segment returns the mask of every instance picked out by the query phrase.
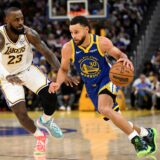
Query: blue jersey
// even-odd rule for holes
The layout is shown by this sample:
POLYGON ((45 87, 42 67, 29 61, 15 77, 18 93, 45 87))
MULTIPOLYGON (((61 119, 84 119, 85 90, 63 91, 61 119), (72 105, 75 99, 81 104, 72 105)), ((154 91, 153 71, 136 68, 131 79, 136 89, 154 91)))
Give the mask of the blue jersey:
MULTIPOLYGON (((73 39, 72 41, 74 49, 73 61, 77 69, 80 74, 82 79, 87 86, 88 82, 90 86, 90 84, 95 84, 99 83, 102 79, 102 78, 107 77, 109 77, 109 72, 110 67, 109 66, 104 56, 101 52, 98 45, 98 36, 94 35, 91 34, 91 42, 89 46, 85 49, 80 46, 78 46, 74 43, 73 39)), ((108 82, 109 80, 109 78, 108 78, 108 82)))
POLYGON ((108 64, 104 55, 101 51, 99 47, 98 37, 99 36, 90 34, 91 40, 91 42, 89 46, 85 49, 83 47, 79 46, 76 45, 73 39, 71 40, 73 53, 72 56, 72 61, 76 67, 81 77, 85 84, 87 91, 88 94, 97 109, 98 101, 98 93, 104 89, 108 89, 111 93, 117 92, 116 86, 111 83, 109 77, 109 75, 110 65, 108 64))

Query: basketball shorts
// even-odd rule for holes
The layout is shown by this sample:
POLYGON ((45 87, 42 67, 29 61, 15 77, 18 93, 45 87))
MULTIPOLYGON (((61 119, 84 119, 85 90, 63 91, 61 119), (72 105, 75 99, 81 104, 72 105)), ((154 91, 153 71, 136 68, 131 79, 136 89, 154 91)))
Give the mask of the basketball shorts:
POLYGON ((92 102, 93 103, 96 110, 97 112, 98 110, 98 96, 101 94, 107 94, 111 96, 113 100, 114 103, 113 108, 114 110, 118 111, 119 109, 119 107, 117 103, 116 102, 116 98, 119 88, 110 81, 106 81, 108 80, 104 78, 100 83, 96 84, 94 84, 86 85, 86 87, 88 95, 90 98, 92 102))
MULTIPOLYGON (((18 77, 24 82, 24 86, 28 88, 28 89, 32 91, 37 95, 40 90, 48 85, 49 81, 47 78, 47 77, 40 69, 33 65, 30 66, 30 67, 23 71, 17 74, 18 77)), ((10 107, 21 101, 25 101, 25 95, 24 88, 23 86, 14 84, 14 85, 10 83, 6 80, 1 80, 1 88, 4 95, 7 103, 9 107, 10 107)))

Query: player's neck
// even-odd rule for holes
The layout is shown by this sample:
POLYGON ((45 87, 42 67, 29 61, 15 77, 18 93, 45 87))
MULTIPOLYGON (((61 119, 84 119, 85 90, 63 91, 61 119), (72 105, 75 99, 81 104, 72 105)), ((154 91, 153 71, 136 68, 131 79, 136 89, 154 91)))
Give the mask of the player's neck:
POLYGON ((16 42, 17 42, 17 41, 19 37, 20 36, 11 31, 11 28, 10 30, 9 26, 6 25, 5 28, 7 35, 11 41, 16 42))
POLYGON ((85 40, 81 46, 81 47, 86 48, 90 45, 91 41, 91 35, 89 34, 87 35, 85 40))

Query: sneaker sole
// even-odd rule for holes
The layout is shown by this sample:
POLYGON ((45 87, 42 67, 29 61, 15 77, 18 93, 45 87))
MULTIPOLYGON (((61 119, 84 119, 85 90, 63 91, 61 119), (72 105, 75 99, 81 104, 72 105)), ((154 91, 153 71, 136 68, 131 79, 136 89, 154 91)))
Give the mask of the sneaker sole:
POLYGON ((143 157, 148 156, 149 152, 150 154, 151 148, 149 145, 147 151, 143 151, 137 154, 138 158, 142 158, 143 157))
POLYGON ((39 123, 39 120, 36 121, 37 127, 38 127, 42 129, 48 130, 46 131, 50 134, 49 135, 53 137, 53 136, 57 138, 62 138, 63 137, 63 133, 62 136, 57 137, 57 136, 51 134, 51 133, 48 128, 44 126, 39 123))
POLYGON ((156 153, 157 149, 157 142, 156 144, 157 136, 157 130, 154 128, 152 128, 154 135, 154 141, 155 147, 155 151, 154 151, 150 153, 151 155, 156 153))

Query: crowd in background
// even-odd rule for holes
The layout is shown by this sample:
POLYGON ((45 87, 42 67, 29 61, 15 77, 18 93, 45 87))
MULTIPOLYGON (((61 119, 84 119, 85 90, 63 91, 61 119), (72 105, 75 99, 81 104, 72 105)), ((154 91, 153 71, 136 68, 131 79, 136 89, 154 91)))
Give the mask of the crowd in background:
POLYGON ((144 68, 142 72, 138 78, 133 82, 131 96, 131 104, 132 108, 141 109, 160 109, 160 70, 160 49, 159 47, 155 54, 154 53, 150 61, 148 61, 144 63, 144 68))
MULTIPOLYGON (((107 7, 108 11, 108 15, 106 19, 101 19, 89 20, 92 28, 94 29, 96 34, 101 34, 101 30, 103 29, 107 37, 111 39, 114 44, 129 56, 130 48, 132 40, 133 42, 134 37, 138 35, 138 31, 143 20, 144 15, 147 11, 149 4, 149 0, 108 0, 107 7)), ((60 61, 61 56, 60 53, 61 48, 71 37, 68 28, 68 20, 60 21, 56 20, 50 21, 48 15, 47 0, 22 0, 22 10, 25 17, 25 24, 30 27, 36 30, 40 35, 42 39, 50 48, 54 52, 60 61)), ((80 87, 72 88, 67 88, 66 86, 62 86, 62 87, 58 94, 58 102, 57 106, 62 110, 70 110, 76 108, 83 84, 78 86, 80 87)), ((49 66, 44 57, 33 48, 34 58, 33 63, 39 66, 43 72, 47 74, 51 80, 55 80, 57 71, 49 66)), ((38 97, 33 93, 26 88, 26 102, 29 110, 40 110, 41 108, 40 102, 38 97)), ((12 0, 1 0, 0 3, 1 13, 1 17, 2 17, 3 9, 13 3, 12 0)), ((5 110, 7 108, 5 103, 4 96, 0 92, 0 103, 1 109, 5 110)), ((74 66, 71 66, 71 70, 69 74, 79 77, 76 71, 74 66)), ((54 0, 56 4, 55 6, 63 9, 61 5, 57 2, 63 2, 63 0, 59 1, 54 0)), ((152 63, 157 63, 157 57, 153 57, 152 63)), ((4 23, 0 17, 0 25, 4 24, 4 23)))

